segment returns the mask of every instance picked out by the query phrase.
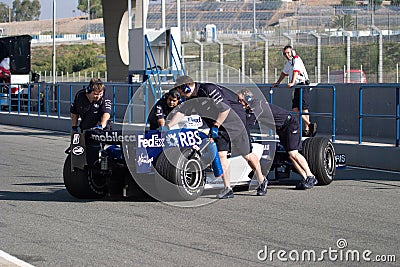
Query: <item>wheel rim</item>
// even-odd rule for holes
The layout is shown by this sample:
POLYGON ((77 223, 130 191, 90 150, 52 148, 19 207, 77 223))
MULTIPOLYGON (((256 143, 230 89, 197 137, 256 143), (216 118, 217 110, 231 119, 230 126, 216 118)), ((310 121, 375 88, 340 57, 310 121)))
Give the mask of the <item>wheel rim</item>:
POLYGON ((186 163, 184 170, 184 185, 191 190, 195 190, 196 189, 200 186, 202 185, 202 169, 200 164, 197 160, 191 159, 186 163))
POLYGON ((333 149, 330 145, 325 148, 325 160, 324 164, 328 174, 332 177, 335 170, 335 161, 334 154, 335 154, 333 149))
POLYGON ((88 174, 90 182, 90 185, 95 192, 99 194, 100 194, 104 191, 106 184, 106 178, 98 173, 91 171, 93 170, 88 170, 88 174))

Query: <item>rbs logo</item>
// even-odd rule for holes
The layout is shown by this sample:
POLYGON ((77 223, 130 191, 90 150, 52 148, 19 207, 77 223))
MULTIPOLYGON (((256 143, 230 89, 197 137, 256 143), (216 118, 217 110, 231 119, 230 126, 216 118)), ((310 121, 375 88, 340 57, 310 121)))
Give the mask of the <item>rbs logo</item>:
POLYGON ((185 132, 180 132, 178 133, 180 145, 180 147, 188 147, 200 144, 202 140, 201 139, 199 136, 198 131, 193 132, 189 131, 185 132))

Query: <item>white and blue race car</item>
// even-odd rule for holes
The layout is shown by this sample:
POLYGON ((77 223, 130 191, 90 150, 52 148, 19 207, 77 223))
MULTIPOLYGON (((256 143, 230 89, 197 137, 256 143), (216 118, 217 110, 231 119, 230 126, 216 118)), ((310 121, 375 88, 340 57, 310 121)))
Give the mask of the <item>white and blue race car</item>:
MULTIPOLYGON (((172 129, 166 132, 152 131, 102 131, 88 130, 81 133, 71 133, 71 146, 65 151, 68 155, 65 162, 63 173, 64 181, 67 191, 73 196, 80 199, 102 198, 108 195, 113 195, 129 197, 139 194, 139 189, 154 198, 161 201, 180 200, 194 200, 200 197, 205 190, 223 188, 222 179, 216 177, 213 161, 216 154, 215 145, 209 141, 207 136, 199 127, 202 123, 198 117, 185 117, 186 123, 183 128, 172 129), (87 160, 88 141, 92 145, 98 143, 98 149, 95 153, 95 161, 89 164, 87 160)), ((336 169, 336 160, 334 146, 328 138, 322 137, 312 137, 304 140, 302 153, 308 162, 311 170, 316 176, 319 185, 328 185, 333 181, 336 169)), ((252 139, 253 152, 260 158, 263 174, 267 176, 274 171, 274 179, 288 178, 294 169, 287 153, 276 139, 256 133, 252 139)), ((244 186, 248 189, 254 183, 252 170, 241 156, 229 157, 230 164, 231 182, 233 186, 244 186)))

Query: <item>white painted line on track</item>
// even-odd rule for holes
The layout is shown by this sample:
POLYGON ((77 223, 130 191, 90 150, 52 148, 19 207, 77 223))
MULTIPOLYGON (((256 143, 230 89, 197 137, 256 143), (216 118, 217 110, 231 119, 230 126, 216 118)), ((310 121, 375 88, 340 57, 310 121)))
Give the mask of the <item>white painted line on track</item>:
POLYGON ((34 267, 34 266, 19 259, 1 250, 0 251, 0 266, 3 267, 34 267))
POLYGON ((363 170, 373 171, 378 172, 394 174, 400 174, 400 172, 398 171, 393 171, 385 170, 370 168, 362 167, 350 166, 346 166, 347 168, 363 170))

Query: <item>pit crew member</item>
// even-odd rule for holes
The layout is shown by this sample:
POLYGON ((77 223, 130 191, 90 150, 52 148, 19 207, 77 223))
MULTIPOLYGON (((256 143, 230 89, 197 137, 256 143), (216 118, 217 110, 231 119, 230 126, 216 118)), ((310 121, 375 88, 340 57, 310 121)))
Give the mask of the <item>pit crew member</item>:
MULTIPOLYGON (((104 129, 109 130, 111 127, 110 116, 111 118, 111 100, 104 95, 105 91, 105 87, 103 83, 100 79, 92 78, 87 87, 79 91, 78 91, 70 108, 72 129, 73 132, 78 133, 80 128, 81 131, 91 129, 102 130, 104 129), (78 121, 79 117, 81 120, 78 127, 78 121)), ((98 152, 100 149, 100 145, 86 136, 87 156, 88 165, 94 164, 98 157, 98 152)))
MULTIPOLYGON (((289 76, 289 83, 286 85, 290 88, 295 86, 294 95, 292 101, 292 111, 299 112, 300 102, 300 88, 296 85, 308 85, 309 81, 307 71, 304 64, 302 60, 295 52, 292 46, 288 45, 283 48, 282 53, 286 60, 287 60, 281 73, 279 79, 271 86, 277 87, 286 76, 289 76)), ((316 135, 317 127, 317 123, 310 123, 309 115, 303 115, 302 117, 305 127, 304 126, 303 136, 311 137, 316 135)), ((309 96, 310 90, 309 88, 304 88, 302 91, 302 113, 308 113, 310 104, 309 96)))
POLYGON ((299 124, 296 117, 292 116, 290 112, 276 105, 268 103, 269 102, 254 99, 253 93, 249 89, 244 89, 238 92, 238 100, 247 111, 248 116, 247 123, 249 125, 253 125, 257 121, 266 126, 273 127, 274 124, 279 137, 280 143, 288 153, 293 165, 303 178, 301 182, 296 185, 296 189, 310 189, 317 184, 317 180, 311 171, 307 162, 303 155, 299 151, 301 148, 301 142, 299 128, 299 124), (273 120, 268 114, 270 109, 273 116, 273 120))
POLYGON ((183 102, 179 107, 178 111, 172 118, 168 125, 170 127, 178 123, 185 114, 189 114, 195 110, 198 112, 210 129, 209 137, 216 143, 224 174, 223 177, 224 188, 216 197, 220 199, 233 198, 234 196, 230 181, 228 151, 232 151, 232 155, 242 155, 247 161, 250 167, 255 171, 259 184, 257 188, 257 195, 262 196, 266 194, 267 190, 267 180, 262 174, 259 159, 255 154, 251 152, 251 145, 247 131, 245 127, 246 117, 245 111, 237 99, 237 95, 229 89, 213 83, 200 83, 194 82, 190 76, 179 76, 176 81, 175 86, 186 100, 191 99, 191 101, 183 102), (206 102, 204 98, 210 99, 206 102))
POLYGON ((166 130, 165 121, 170 112, 179 104, 180 100, 180 94, 176 88, 173 88, 163 95, 160 100, 158 100, 150 112, 148 118, 149 125, 151 130, 157 130, 164 131, 166 130))

